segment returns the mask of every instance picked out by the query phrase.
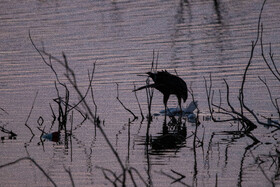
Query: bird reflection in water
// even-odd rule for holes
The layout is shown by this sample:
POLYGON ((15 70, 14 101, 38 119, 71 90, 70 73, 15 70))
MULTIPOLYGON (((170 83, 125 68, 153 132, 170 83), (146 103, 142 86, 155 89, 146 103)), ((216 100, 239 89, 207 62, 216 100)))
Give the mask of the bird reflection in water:
POLYGON ((186 122, 182 122, 182 120, 180 116, 178 119, 171 115, 170 120, 168 123, 163 122, 162 131, 161 135, 154 138, 152 137, 150 142, 153 150, 173 149, 177 149, 176 150, 183 146, 186 138, 186 122))

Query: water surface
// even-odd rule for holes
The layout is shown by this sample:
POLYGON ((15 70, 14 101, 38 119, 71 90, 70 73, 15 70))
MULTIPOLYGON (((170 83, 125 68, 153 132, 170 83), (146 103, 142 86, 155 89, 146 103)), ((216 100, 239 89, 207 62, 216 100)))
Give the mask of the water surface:
MULTIPOLYGON (((93 85, 95 99, 101 121, 105 121, 103 127, 110 141, 126 165, 136 168, 148 184, 155 186, 221 186, 271 186, 270 180, 275 180, 275 184, 279 186, 279 156, 276 151, 279 147, 279 132, 259 126, 251 133, 261 142, 255 145, 250 137, 220 132, 238 130, 238 123, 217 123, 202 119, 209 116, 209 112, 204 81, 205 76, 208 80, 211 73, 216 96, 214 101, 219 102, 219 88, 224 97, 227 91, 222 79, 227 79, 230 87, 231 101, 234 106, 239 106, 237 98, 244 71, 250 56, 251 42, 256 39, 259 13, 263 2, 259 0, 245 1, 218 0, 190 1, 164 1, 160 0, 146 1, 99 1, 83 0, 78 2, 62 0, 31 0, 23 2, 0 1, 0 28, 0 107, 6 111, 1 111, 1 125, 17 134, 16 139, 9 140, 6 133, 0 133, 4 138, 1 143, 1 165, 23 157, 29 156, 35 160, 59 186, 68 186, 72 183, 64 168, 70 168, 76 186, 103 186, 112 185, 104 176, 101 168, 107 168, 120 175, 121 169, 115 157, 98 129, 88 121, 80 125, 83 119, 78 112, 74 112, 73 133, 69 141, 59 144, 47 141, 42 145, 40 141, 41 133, 37 127, 45 127, 45 131, 53 132, 57 130, 57 123, 52 127, 52 117, 51 104, 55 112, 59 111, 54 100, 57 96, 54 83, 56 79, 54 73, 44 63, 32 45, 28 36, 29 30, 36 45, 62 60, 62 51, 66 54, 70 65, 75 71, 80 88, 85 94, 88 84, 88 72, 96 61, 93 85), (192 133, 196 130, 194 124, 186 122, 186 137, 176 148, 156 149, 150 145, 146 146, 147 119, 142 122, 137 102, 133 92, 134 84, 138 87, 145 84, 145 77, 136 75, 150 71, 154 50, 154 59, 158 58, 158 70, 165 69, 173 73, 177 72, 193 90, 195 99, 199 105, 201 125, 197 129, 197 137, 205 143, 194 150, 192 133), (129 124, 128 121, 134 117, 123 108, 116 98, 117 94, 117 87, 115 83, 119 83, 119 99, 140 118, 129 124), (37 91, 38 95, 28 123, 36 136, 30 141, 31 134, 25 123, 37 91), (43 125, 39 126, 37 122, 40 116, 44 119, 43 125), (180 174, 185 177, 178 181, 180 174)), ((257 113, 267 116, 277 116, 265 87, 257 77, 265 78, 275 99, 279 91, 279 83, 273 76, 262 59, 259 45, 257 45, 245 86, 245 101, 257 113)), ((53 186, 35 165, 28 161, 23 161, 12 166, 1 168, 0 176, 1 186, 53 186)), ((262 20, 264 29, 263 36, 265 51, 269 52, 269 45, 271 41, 275 61, 279 62, 280 40, 279 36, 280 30, 280 2, 276 0, 268 0, 264 8, 262 20)), ((150 126, 149 135, 154 139, 161 138, 164 116, 155 116, 150 126)), ((155 90, 152 107, 152 113, 158 113, 164 108, 161 94, 155 90)), ((148 111, 145 91, 139 91, 137 95, 145 116, 148 111)), ((53 63, 62 81, 67 82, 63 74, 65 70, 58 63, 53 63)), ((71 88, 70 103, 78 102, 78 95, 71 88)), ((168 103, 168 107, 177 107, 176 97, 171 97, 168 103)), ((134 178, 139 186, 144 185, 138 176, 134 178)), ((133 186, 132 182, 128 180, 128 186, 133 186)), ((94 108, 89 95, 90 106, 94 108)), ((191 102, 190 98, 184 106, 191 102)))

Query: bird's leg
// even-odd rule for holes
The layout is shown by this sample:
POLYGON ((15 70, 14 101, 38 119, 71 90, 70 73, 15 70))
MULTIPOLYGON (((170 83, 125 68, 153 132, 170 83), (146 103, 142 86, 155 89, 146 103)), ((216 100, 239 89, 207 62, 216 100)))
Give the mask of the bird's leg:
POLYGON ((163 99, 165 110, 165 117, 164 122, 166 123, 167 109, 167 104, 169 97, 169 95, 167 94, 165 94, 163 99))
POLYGON ((168 105, 164 104, 165 108, 165 115, 164 120, 164 124, 166 124, 166 120, 167 112, 167 106, 168 105))
POLYGON ((183 113, 181 103, 181 98, 180 97, 176 97, 178 98, 178 102, 180 110, 180 115, 184 114, 183 113))
POLYGON ((162 131, 163 135, 168 134, 168 127, 165 121, 163 124, 163 126, 162 131))

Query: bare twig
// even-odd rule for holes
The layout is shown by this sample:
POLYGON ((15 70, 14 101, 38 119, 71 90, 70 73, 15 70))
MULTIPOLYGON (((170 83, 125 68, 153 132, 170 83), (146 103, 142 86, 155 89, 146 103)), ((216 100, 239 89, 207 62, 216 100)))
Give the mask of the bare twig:
MULTIPOLYGON (((138 99, 136 92, 133 93, 135 93, 135 97, 137 101, 137 102, 141 115, 143 121, 144 117, 141 107, 141 106, 138 99)), ((135 83, 134 85, 134 91, 136 88, 135 83)))
MULTIPOLYGON (((260 164, 258 164, 259 167, 265 178, 270 182, 273 187, 275 186, 275 182, 273 181, 274 180, 269 178, 260 164)), ((257 160, 255 156, 251 150, 249 150, 251 154, 255 161, 257 160)))
POLYGON ((157 173, 161 174, 168 177, 173 180, 176 181, 185 186, 189 187, 191 186, 185 183, 180 180, 179 180, 176 178, 165 172, 161 170, 159 173, 157 170, 157 173))
POLYGON ((12 131, 7 130, 7 129, 2 126, 0 126, 1 133, 2 132, 8 134, 12 137, 16 137, 18 135, 12 131))
POLYGON ((32 105, 27 118, 25 122, 25 126, 29 129, 32 135, 33 138, 35 135, 30 127, 27 123, 30 117, 35 104, 36 99, 38 94, 38 91, 37 91, 34 98, 32 105))
POLYGON ((279 82, 280 80, 280 75, 278 70, 275 64, 274 58, 273 57, 273 53, 271 51, 271 43, 270 45, 270 49, 269 56, 273 66, 273 68, 272 68, 267 59, 265 56, 264 52, 263 39, 263 25, 261 25, 261 33, 260 37, 261 49, 262 57, 265 63, 269 69, 270 71, 279 82), (274 67, 274 71, 273 69, 274 67))
MULTIPOLYGON (((277 101, 277 100, 276 98, 275 102, 272 96, 272 94, 268 85, 267 84, 266 80, 261 78, 262 77, 258 77, 265 86, 268 92, 271 102, 276 110, 278 114, 278 115, 280 119, 280 111, 277 101)), ((279 123, 278 125, 280 125, 279 123)))
POLYGON ((72 186, 75 187, 74 179, 73 178, 70 168, 67 169, 64 165, 65 172, 66 171, 67 172, 70 178, 72 186))
POLYGON ((145 185, 146 186, 150 186, 148 184, 144 179, 137 169, 133 168, 135 167, 131 167, 127 170, 131 173, 132 176, 132 171, 133 171, 137 174, 140 179, 145 185))
POLYGON ((56 187, 57 186, 55 182, 53 180, 45 171, 35 160, 29 157, 22 157, 24 158, 20 158, 12 162, 7 163, 2 165, 0 165, 0 169, 5 167, 13 165, 24 160, 28 160, 32 162, 50 181, 53 185, 54 186, 56 187))
POLYGON ((118 83, 116 83, 117 87, 117 97, 116 98, 123 107, 123 108, 133 115, 134 119, 135 119, 139 118, 129 109, 125 106, 119 98, 119 91, 118 87, 119 87, 118 83))
POLYGON ((9 115, 9 114, 6 110, 1 107, 0 106, 0 110, 4 112, 5 114, 9 115))

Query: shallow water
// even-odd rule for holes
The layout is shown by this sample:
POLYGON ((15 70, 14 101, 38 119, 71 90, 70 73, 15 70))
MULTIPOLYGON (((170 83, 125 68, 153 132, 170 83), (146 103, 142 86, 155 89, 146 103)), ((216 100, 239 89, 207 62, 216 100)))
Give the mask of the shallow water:
MULTIPOLYGON (((251 133, 261 142, 256 144, 248 136, 223 132, 239 130, 239 123, 215 123, 204 118, 209 117, 209 112, 204 81, 204 76, 209 81, 210 72, 216 96, 214 100, 219 103, 219 88, 224 97, 227 90, 222 79, 226 79, 230 87, 231 101, 234 106, 240 105, 237 98, 244 71, 250 56, 251 42, 256 39, 258 17, 262 4, 260 0, 244 1, 219 0, 181 1, 97 1, 83 0, 78 2, 62 0, 30 0, 23 2, 0 1, 0 104, 1 126, 16 133, 16 139, 9 139, 6 133, 0 132, 3 139, 0 145, 1 165, 14 161, 19 158, 30 156, 42 167, 58 186, 71 186, 71 181, 65 169, 70 169, 76 186, 102 186, 113 185, 105 178, 101 168, 106 168, 120 175, 121 169, 115 157, 98 129, 87 120, 81 125, 83 119, 78 112, 74 111, 73 132, 68 141, 62 138, 61 144, 45 141, 42 147, 39 127, 47 132, 55 132, 58 127, 57 121, 52 127, 52 112, 50 106, 57 112, 57 106, 53 99, 58 98, 54 83, 56 77, 49 67, 45 65, 37 52, 32 45, 28 35, 29 30, 36 45, 62 60, 62 51, 66 54, 70 67, 74 69, 81 91, 85 93, 89 84, 88 72, 96 61, 93 83, 94 98, 98 108, 97 113, 101 120, 107 136, 123 162, 128 166, 136 168, 147 184, 155 186, 228 186, 272 186, 271 181, 280 186, 279 177, 279 133, 272 128, 268 129, 260 125, 251 133), (137 102, 133 92, 134 84, 138 87, 145 84, 145 77, 136 75, 150 71, 153 55, 158 64, 158 70, 165 69, 174 74, 175 70, 186 82, 192 88, 199 107, 201 124, 197 130, 197 137, 204 142, 195 149, 193 145, 195 125, 186 121, 186 133, 182 139, 176 139, 176 146, 159 148, 152 144, 146 145, 147 119, 142 122, 137 102), (119 86, 119 98, 125 106, 135 113, 139 119, 129 123, 134 117, 123 108, 117 99, 117 82, 119 86), (28 128, 24 125, 27 118, 37 91, 39 91, 31 115, 27 122, 35 134, 33 139, 28 128), (40 126, 37 121, 41 117, 44 123, 40 126)), ((260 115, 277 117, 276 111, 271 103, 267 90, 258 77, 265 78, 271 89, 273 97, 277 98, 279 91, 279 83, 270 72, 261 57, 260 45, 257 45, 245 86, 245 103, 260 115)), ((50 182, 36 166, 29 161, 22 161, 17 164, 1 168, 0 176, 1 186, 53 186, 50 182)), ((267 57, 271 41, 275 61, 279 62, 280 40, 279 36, 280 30, 280 2, 276 0, 268 0, 264 8, 262 19, 264 29, 263 40, 267 57)), ((154 116, 148 132, 153 142, 162 141, 164 115, 154 116)), ((157 114, 164 109, 161 92, 155 91, 152 106, 152 113, 157 114)), ((145 117, 148 111, 145 90, 136 93, 145 117)), ((53 61, 57 73, 63 82, 68 82, 64 76, 65 69, 53 61)), ((78 103, 78 96, 72 88, 70 94, 70 103, 78 103)), ((177 100, 172 96, 167 104, 171 108, 177 107, 177 100)), ((134 173, 136 183, 143 187, 143 181, 134 173)), ((94 108, 89 94, 86 101, 94 108)), ((127 180, 128 186, 133 186, 132 180, 127 180)), ((72 125, 69 116, 68 129, 72 125)), ((226 104, 225 96, 221 103, 226 104)), ((184 107, 191 102, 189 98, 184 107)), ((62 94, 63 89, 59 87, 62 94)))

